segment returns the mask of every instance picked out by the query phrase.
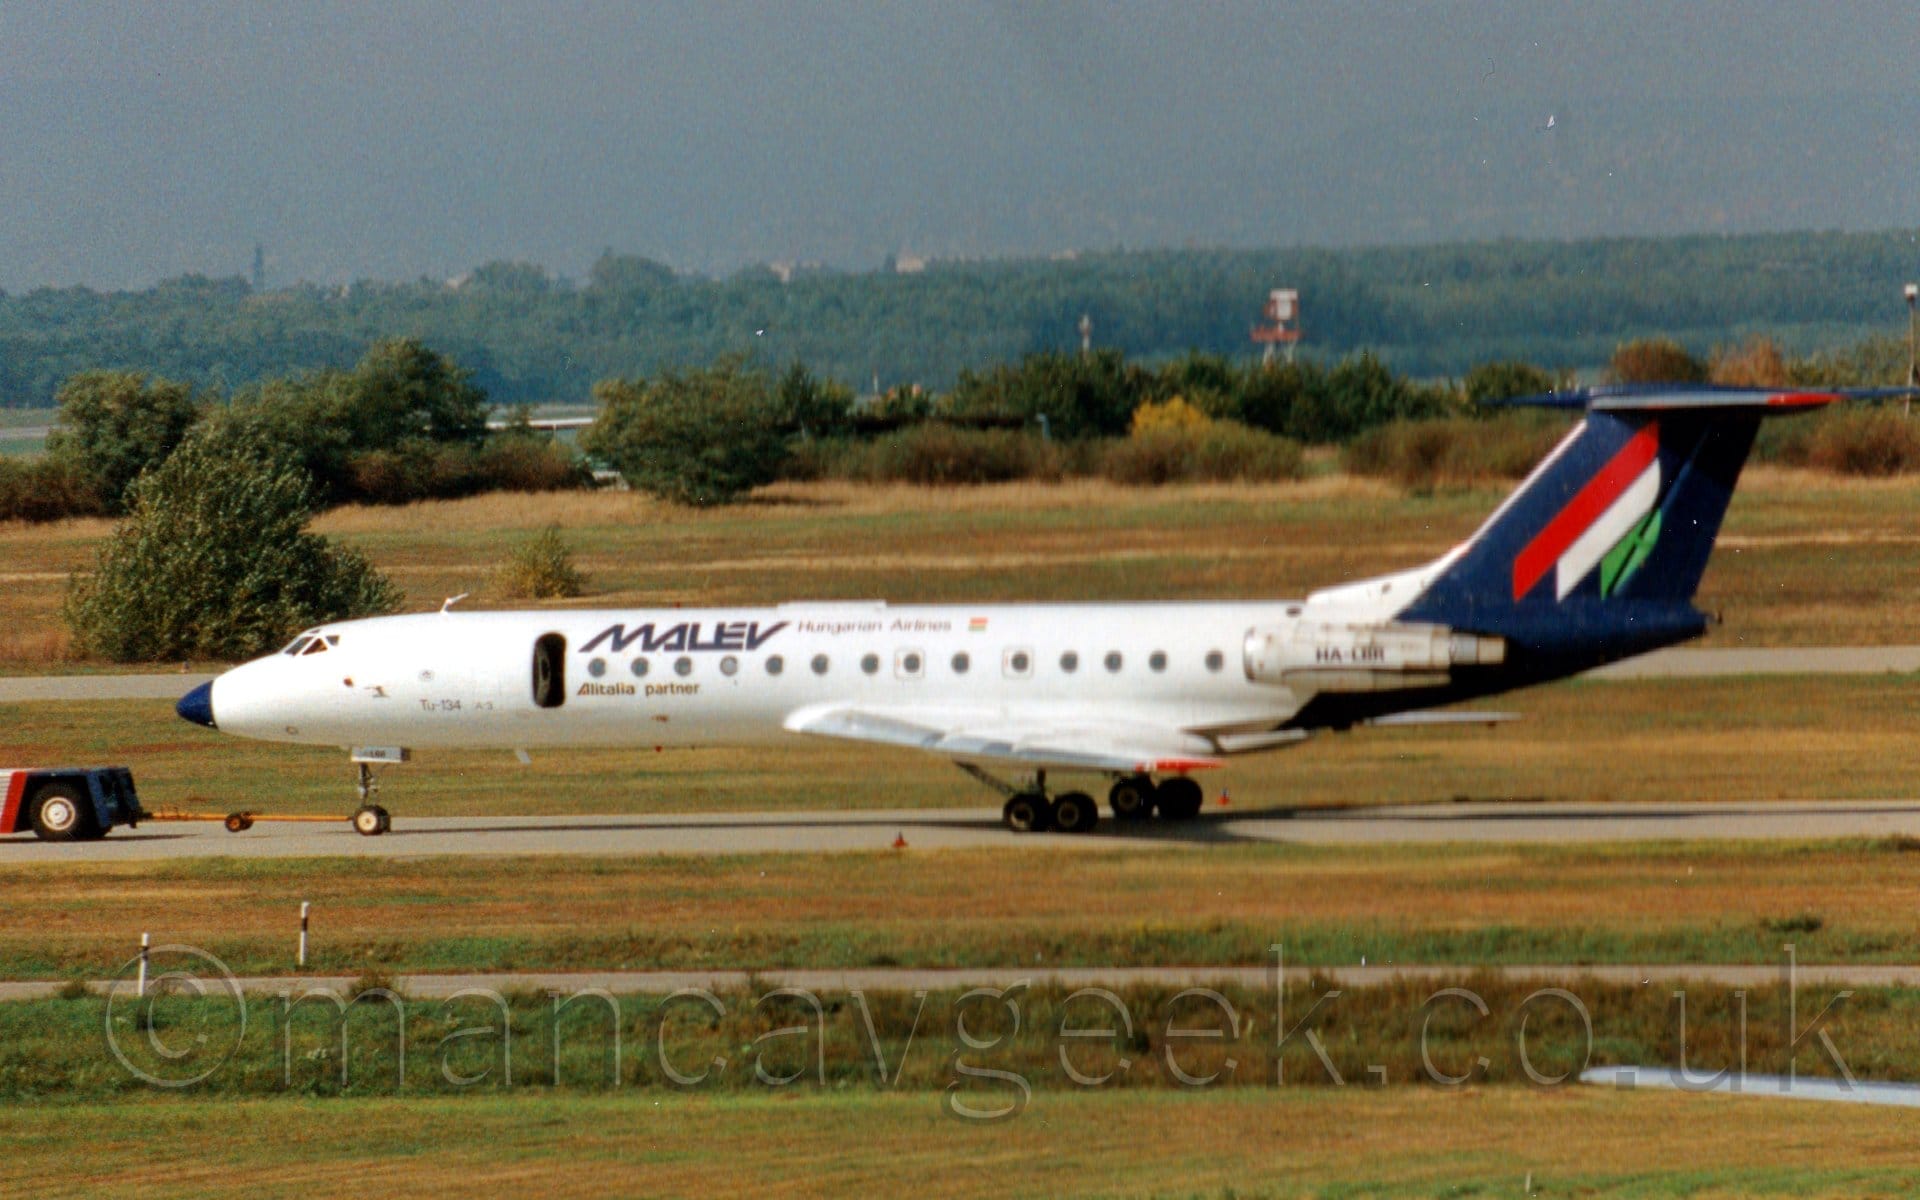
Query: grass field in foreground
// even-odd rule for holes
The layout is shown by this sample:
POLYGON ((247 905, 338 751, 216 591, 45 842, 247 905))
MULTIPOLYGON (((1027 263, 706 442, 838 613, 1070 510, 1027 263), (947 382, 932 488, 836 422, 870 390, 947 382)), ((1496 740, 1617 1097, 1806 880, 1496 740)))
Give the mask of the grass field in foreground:
MULTIPOLYGON (((1504 486, 1406 496, 1379 482, 1336 476, 1298 483, 1127 488, 1095 481, 947 489, 811 484, 768 488, 749 504, 709 511, 678 509, 629 493, 493 496, 381 509, 349 508, 325 514, 315 528, 363 549, 405 588, 411 608, 433 608, 449 595, 470 593, 469 607, 503 606, 490 591, 492 574, 514 544, 549 524, 559 523, 591 580, 586 605, 756 604, 803 598, 978 602, 1285 597, 1430 560, 1470 533, 1509 490, 1504 486)), ((1737 492, 1698 603, 1727 617, 1718 644, 1892 644, 1916 640, 1910 614, 1920 605, 1920 577, 1906 567, 1917 542, 1911 515, 1920 507, 1920 478, 1871 482, 1756 468, 1737 492)), ((57 614, 71 572, 87 569, 110 524, 91 520, 0 529, 0 667, 43 670, 59 664, 67 639, 57 614)))
POLYGON ((984 1126, 943 1116, 936 1096, 689 1097, 641 1093, 605 1098, 170 1102, 13 1106, 0 1111, 0 1193, 41 1196, 242 1197, 294 1192, 315 1197, 502 1191, 560 1197, 618 1194, 799 1196, 808 1195, 1449 1196, 1521 1197, 1530 1178, 1533 1196, 1846 1196, 1911 1194, 1920 1183, 1912 1149, 1920 1121, 1911 1111, 1737 1097, 1494 1088, 1448 1092, 1411 1089, 1040 1096, 1021 1118, 984 1126))
MULTIPOLYGON (((1920 708, 1920 681, 1908 676, 1568 682, 1509 695, 1474 706, 1521 712, 1523 720, 1499 726, 1363 730, 1320 736, 1297 748, 1240 758, 1202 777, 1213 805, 1224 788, 1240 810, 1295 806, 1527 799, 1629 801, 1888 798, 1913 795, 1920 748, 1913 735, 1920 708)), ((625 750, 536 751, 530 767, 505 752, 422 751, 413 764, 384 771, 383 801, 397 816, 659 812, 996 806, 998 798, 939 758, 914 751, 799 738, 771 746, 677 751, 625 750)), ((147 807, 223 812, 244 808, 345 816, 353 808, 352 771, 340 750, 260 744, 197 728, 176 718, 168 701, 0 705, 0 765, 121 762, 133 768, 147 807)), ((1062 781, 1097 786, 1098 780, 1065 775, 1062 781)))
POLYGON ((1058 853, 1041 844, 1020 849, 702 858, 210 859, 152 863, 19 865, 7 874, 33 918, 0 926, 0 977, 105 977, 126 962, 141 933, 214 951, 237 973, 289 972, 300 901, 313 903, 311 969, 328 973, 683 968, 1264 964, 1278 942, 1292 964, 1433 963, 1779 962, 1783 944, 1796 943, 1800 962, 1914 962, 1920 948, 1912 917, 1920 892, 1920 842, 1892 839, 1875 842, 1472 847, 1219 845, 1193 850, 1058 853))
POLYGON ((1695 982, 1676 987, 1600 982, 1573 970, 1549 984, 1462 971, 1448 977, 1331 988, 1324 981, 1290 980, 1283 991, 1225 981, 1211 988, 1117 983, 1096 989, 1013 981, 1003 989, 777 991, 768 985, 612 998, 588 991, 472 990, 445 999, 405 1000, 388 989, 222 991, 200 963, 162 956, 160 979, 195 970, 206 990, 17 1001, 0 1005, 0 1101, 122 1099, 164 1092, 205 1097, 438 1096, 523 1092, 813 1095, 854 1091, 942 1097, 958 1116, 1013 1115, 1038 1096, 1089 1090, 1162 1091, 1495 1086, 1550 1089, 1572 1086, 1587 1066, 1686 1067, 1694 1079, 1743 1070, 1742 1091, 1764 1090, 1769 1075, 1899 1082, 1915 1075, 1920 997, 1913 989, 1770 984, 1739 989, 1695 982))

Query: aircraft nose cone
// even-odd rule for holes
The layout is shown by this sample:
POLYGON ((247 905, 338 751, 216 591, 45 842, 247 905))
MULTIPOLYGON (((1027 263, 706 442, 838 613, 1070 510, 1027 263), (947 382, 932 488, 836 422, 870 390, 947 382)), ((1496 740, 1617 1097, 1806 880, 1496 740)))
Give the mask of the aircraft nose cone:
POLYGON ((176 706, 176 712, 182 718, 193 723, 210 728, 216 728, 212 704, 212 684, 208 682, 195 687, 179 700, 176 706))

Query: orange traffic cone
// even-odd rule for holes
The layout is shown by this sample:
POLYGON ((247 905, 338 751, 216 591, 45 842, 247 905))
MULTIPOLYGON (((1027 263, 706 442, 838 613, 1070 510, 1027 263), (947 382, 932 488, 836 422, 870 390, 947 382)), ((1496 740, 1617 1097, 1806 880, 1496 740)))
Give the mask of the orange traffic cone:
POLYGON ((1229 791, 1223 788, 1219 798, 1219 804, 1222 806, 1230 806, 1231 800, 1229 791))
POLYGON ((904 832, 898 832, 892 843, 892 847, 897 850, 908 848, 908 843, 904 836, 904 832))

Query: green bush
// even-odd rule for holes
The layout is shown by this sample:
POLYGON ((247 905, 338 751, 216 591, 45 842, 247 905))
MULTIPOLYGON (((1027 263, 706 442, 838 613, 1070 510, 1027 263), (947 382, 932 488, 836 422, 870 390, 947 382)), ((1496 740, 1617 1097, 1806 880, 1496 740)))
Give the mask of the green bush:
POLYGON ((1819 352, 1787 363, 1788 380, 1794 385, 1816 387, 1858 387, 1897 386, 1906 383, 1909 369, 1909 348, 1904 331, 1901 335, 1873 334, 1852 345, 1819 352))
POLYGON ((472 452, 486 436, 487 397, 455 363, 411 338, 376 341, 352 371, 323 370, 295 378, 271 380, 240 393, 221 418, 251 427, 250 437, 273 444, 275 457, 298 463, 312 478, 322 505, 382 496, 385 502, 462 494, 473 489, 470 462, 459 455, 423 451, 420 447, 450 447, 472 452), (364 461, 369 454, 395 456, 364 461))
POLYGON ((68 462, 47 457, 25 459, 0 457, 0 520, 44 522, 72 517, 100 515, 108 511, 93 479, 68 462))
POLYGON ((1461 384, 1469 407, 1476 409, 1510 399, 1547 393, 1570 383, 1570 377, 1552 373, 1525 362, 1505 360, 1497 360, 1478 364, 1468 371, 1461 384))
POLYGON ((1625 384, 1660 383, 1704 384, 1708 377, 1708 364, 1692 355, 1670 338, 1657 337, 1630 341, 1617 346, 1611 358, 1609 376, 1613 382, 1625 384))
POLYGON ((795 361, 781 376, 773 391, 774 419, 783 431, 800 434, 805 439, 833 436, 844 431, 850 423, 854 398, 852 390, 835 381, 818 379, 802 363, 795 361))
POLYGON ((1063 473, 1060 455, 1055 445, 1027 432, 1001 429, 962 429, 934 422, 903 429, 873 440, 847 459, 845 466, 856 473, 846 476, 872 482, 899 482, 931 486, 975 485, 1026 479, 1058 480, 1063 473))
POLYGON ((1242 404, 1247 387, 1249 373, 1241 371, 1226 356, 1190 351, 1162 366, 1154 375, 1153 392, 1160 401, 1169 401, 1178 398, 1208 418, 1242 420, 1242 404))
POLYGON ((850 480, 860 478, 860 467, 868 442, 847 437, 803 439, 792 443, 781 467, 779 478, 789 481, 806 482, 825 480, 850 480))
POLYGON ((592 486, 592 477, 581 457, 566 446, 550 438, 509 435, 490 438, 473 454, 475 476, 479 491, 541 492, 571 490, 592 486))
POLYGON ((388 338, 375 342, 343 381, 331 416, 351 429, 355 446, 370 448, 391 445, 413 437, 439 443, 477 445, 485 437, 488 412, 486 392, 473 384, 469 373, 414 338, 388 338))
POLYGON ((393 611, 400 602, 400 591, 356 551, 335 546, 304 529, 312 507, 308 479, 237 425, 192 434, 160 467, 142 476, 129 492, 129 513, 98 553, 96 571, 73 579, 64 611, 77 650, 122 662, 245 658, 267 652, 297 630, 321 621, 393 611))
POLYGON ((404 504, 431 498, 457 498, 477 491, 473 476, 473 456, 465 446, 443 446, 412 439, 395 447, 356 453, 347 459, 345 477, 340 486, 336 499, 374 504, 404 504))
POLYGON ((585 487, 591 483, 590 474, 569 450, 546 439, 509 434, 490 439, 477 449, 469 446, 410 439, 391 449, 365 451, 349 457, 339 499, 372 504, 403 504, 429 499, 449 499, 495 491, 538 492, 585 487))
POLYGON ((1305 417, 1318 411, 1319 397, 1325 389, 1325 372, 1312 361, 1297 362, 1279 360, 1269 363, 1255 363, 1242 377, 1237 405, 1240 419, 1251 427, 1273 433, 1305 439, 1303 428, 1305 417))
POLYGON ((1761 444, 1771 461, 1847 475, 1881 477, 1920 472, 1920 420, 1893 408, 1836 407, 1802 419, 1772 423, 1781 428, 1761 444))
POLYGON ((1135 408, 1152 394, 1154 378, 1140 367, 1129 365, 1117 350, 1101 350, 1088 354, 1038 353, 1029 355, 1016 364, 1003 364, 979 373, 962 369, 943 411, 949 416, 967 418, 1003 418, 1039 427, 1043 416, 1050 436, 1063 439, 1124 433, 1135 408))
POLYGON ((652 380, 606 380, 594 386, 600 413, 583 438, 583 449, 614 467, 632 487, 674 502, 697 506, 723 505, 777 478, 789 450, 764 377, 732 359, 707 368, 664 374, 652 380))
POLYGON ((1461 396, 1449 388, 1417 384, 1393 373, 1371 352, 1346 357, 1324 372, 1297 369, 1270 370, 1262 387, 1278 393, 1271 397, 1247 396, 1241 409, 1264 427, 1277 417, 1282 421, 1277 430, 1302 441, 1319 444, 1345 442, 1368 429, 1396 421, 1457 415, 1465 406, 1461 396), (1284 407, 1283 416, 1274 410, 1284 407))
POLYGON ((1299 443, 1228 421, 1216 421, 1199 428, 1156 428, 1105 445, 1099 462, 1100 473, 1119 484, 1149 486, 1180 482, 1223 481, 1256 482, 1304 478, 1305 458, 1299 443))
POLYGON ((187 384, 125 372, 89 371, 69 379, 58 391, 59 423, 47 440, 48 455, 77 476, 90 480, 94 491, 113 512, 123 511, 127 489, 142 472, 160 463, 177 446, 202 413, 187 384))
POLYGON ((585 577, 574 565, 571 551, 557 525, 550 525, 539 534, 514 550, 496 573, 497 588, 504 597, 513 598, 552 599, 580 596, 585 589, 585 577))
POLYGON ((1555 413, 1514 412, 1487 419, 1454 418, 1391 423, 1360 435, 1346 448, 1345 469, 1354 474, 1389 479, 1413 490, 1430 490, 1438 486, 1523 478, 1566 433, 1569 421, 1555 413))

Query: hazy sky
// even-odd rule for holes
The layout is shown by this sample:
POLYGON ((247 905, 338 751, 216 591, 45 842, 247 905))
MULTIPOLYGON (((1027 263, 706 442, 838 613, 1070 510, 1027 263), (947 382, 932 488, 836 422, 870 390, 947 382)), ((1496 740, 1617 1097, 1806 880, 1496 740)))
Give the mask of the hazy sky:
POLYGON ((998 255, 1119 246, 1348 244, 1440 239, 1762 229, 1920 227, 1920 2, 1844 3, 1206 3, 916 2, 615 4, 228 2, 139 5, 0 1, 0 288, 142 286, 176 273, 244 274, 264 243, 270 283, 453 275, 492 259, 528 259, 577 278, 604 248, 718 274, 750 262, 793 258, 871 269, 888 253, 998 255))

